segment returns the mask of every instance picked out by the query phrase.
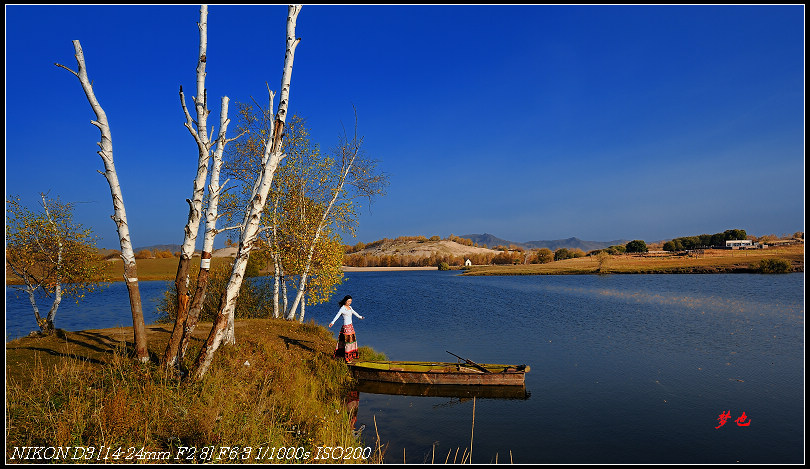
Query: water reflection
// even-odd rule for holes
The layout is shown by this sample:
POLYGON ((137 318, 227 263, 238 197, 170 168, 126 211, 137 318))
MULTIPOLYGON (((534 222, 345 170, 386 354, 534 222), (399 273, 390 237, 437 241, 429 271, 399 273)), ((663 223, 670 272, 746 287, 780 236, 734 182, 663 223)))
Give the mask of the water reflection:
POLYGON ((517 399, 524 400, 529 399, 531 393, 523 386, 466 385, 433 385, 406 383, 393 383, 361 380, 356 383, 355 390, 364 393, 409 396, 434 397, 446 397, 468 399, 476 398, 481 399, 517 399))
POLYGON ((352 390, 350 389, 344 397, 344 404, 350 423, 354 435, 357 436, 362 432, 366 425, 362 425, 360 428, 356 428, 358 410, 360 398, 358 390, 352 390))

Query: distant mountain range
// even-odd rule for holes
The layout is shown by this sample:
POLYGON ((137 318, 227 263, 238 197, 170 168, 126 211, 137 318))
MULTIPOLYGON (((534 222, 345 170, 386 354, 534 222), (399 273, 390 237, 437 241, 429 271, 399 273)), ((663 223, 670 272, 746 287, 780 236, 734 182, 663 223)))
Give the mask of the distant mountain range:
POLYGON ((485 245, 490 249, 500 245, 508 247, 512 245, 527 249, 547 248, 554 251, 560 248, 575 249, 580 249, 585 252, 602 249, 615 245, 626 245, 631 240, 593 241, 585 241, 574 237, 565 239, 553 240, 545 240, 522 242, 509 241, 490 234, 485 233, 483 234, 474 234, 460 235, 461 238, 469 239, 481 246, 485 245))

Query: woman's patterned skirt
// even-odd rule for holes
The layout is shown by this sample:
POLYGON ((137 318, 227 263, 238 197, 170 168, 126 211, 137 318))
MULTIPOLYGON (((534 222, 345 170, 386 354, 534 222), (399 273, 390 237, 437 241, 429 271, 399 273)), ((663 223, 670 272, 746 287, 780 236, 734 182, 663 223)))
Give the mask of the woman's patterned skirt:
POLYGON ((358 358, 359 355, 355 332, 352 324, 343 325, 339 335, 339 339, 334 354, 335 357, 343 357, 347 363, 348 362, 358 358))

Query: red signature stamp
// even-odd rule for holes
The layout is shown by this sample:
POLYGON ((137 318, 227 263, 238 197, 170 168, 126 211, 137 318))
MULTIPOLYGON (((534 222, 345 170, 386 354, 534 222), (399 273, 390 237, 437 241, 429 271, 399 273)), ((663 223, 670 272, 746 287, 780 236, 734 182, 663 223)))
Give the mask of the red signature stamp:
MULTIPOLYGON (((739 426, 748 426, 752 423, 750 419, 745 412, 741 412, 743 413, 736 419, 733 421, 739 426)), ((727 411, 721 413, 717 419, 719 421, 719 425, 714 428, 717 429, 723 426, 731 417, 731 413, 727 409, 727 411)))

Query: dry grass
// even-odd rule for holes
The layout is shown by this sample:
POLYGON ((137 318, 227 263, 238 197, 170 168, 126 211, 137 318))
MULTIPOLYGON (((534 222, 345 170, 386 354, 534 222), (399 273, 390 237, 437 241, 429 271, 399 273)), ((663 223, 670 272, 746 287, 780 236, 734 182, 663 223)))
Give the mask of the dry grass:
POLYGON ((759 272, 758 262, 767 259, 785 259, 791 263, 794 271, 803 271, 804 259, 804 245, 793 245, 757 250, 706 250, 702 255, 686 256, 669 255, 663 256, 622 255, 610 256, 600 267, 598 259, 594 256, 570 259, 543 264, 493 266, 472 266, 464 275, 536 275, 540 274, 551 275, 607 273, 700 273, 749 272, 759 272))
MULTIPOLYGON (((160 259, 157 258, 153 259, 140 259, 136 260, 139 281, 160 280, 174 280, 176 275, 179 259, 177 258, 166 258, 160 259)), ((106 271, 108 275, 112 280, 117 281, 123 280, 123 262, 120 258, 114 260, 106 261, 107 266, 106 271)), ((212 259, 212 267, 229 263, 233 259, 224 257, 216 257, 212 259)), ((195 272, 199 269, 200 261, 200 257, 194 257, 191 262, 190 271, 195 272)))
MULTIPOLYGON (((138 278, 141 281, 160 280, 174 280, 176 275, 179 259, 175 257, 170 258, 136 259, 138 278)), ((107 279, 111 281, 123 281, 123 261, 119 258, 104 261, 105 267, 104 273, 107 279)), ((17 277, 11 270, 7 268, 6 275, 6 284, 22 284, 22 280, 17 277)), ((229 263, 233 258, 221 257, 214 257, 212 260, 212 267, 229 263)), ((192 259, 190 271, 195 272, 199 269, 200 261, 199 256, 192 259)))
MULTIPOLYGON (((21 338, 6 344, 6 389, 7 405, 6 446, 8 463, 14 447, 31 446, 65 446, 141 448, 152 457, 139 461, 125 461, 122 457, 116 462, 155 462, 167 453, 176 458, 180 447, 239 446, 241 451, 250 446, 253 454, 247 459, 213 461, 254 463, 258 448, 296 447, 310 453, 309 458, 284 460, 288 462, 330 462, 314 460, 318 446, 358 447, 363 445, 353 434, 344 403, 349 381, 346 365, 330 357, 335 343, 331 333, 321 326, 269 319, 237 320, 237 345, 221 347, 210 370, 202 382, 181 384, 175 377, 166 377, 154 363, 154 357, 162 353, 170 332, 170 326, 148 326, 148 337, 153 363, 139 364, 131 359, 132 329, 127 328, 65 332, 42 338, 21 338)), ((193 358, 211 325, 202 323, 197 329, 197 342, 192 344, 189 356, 193 358)))

